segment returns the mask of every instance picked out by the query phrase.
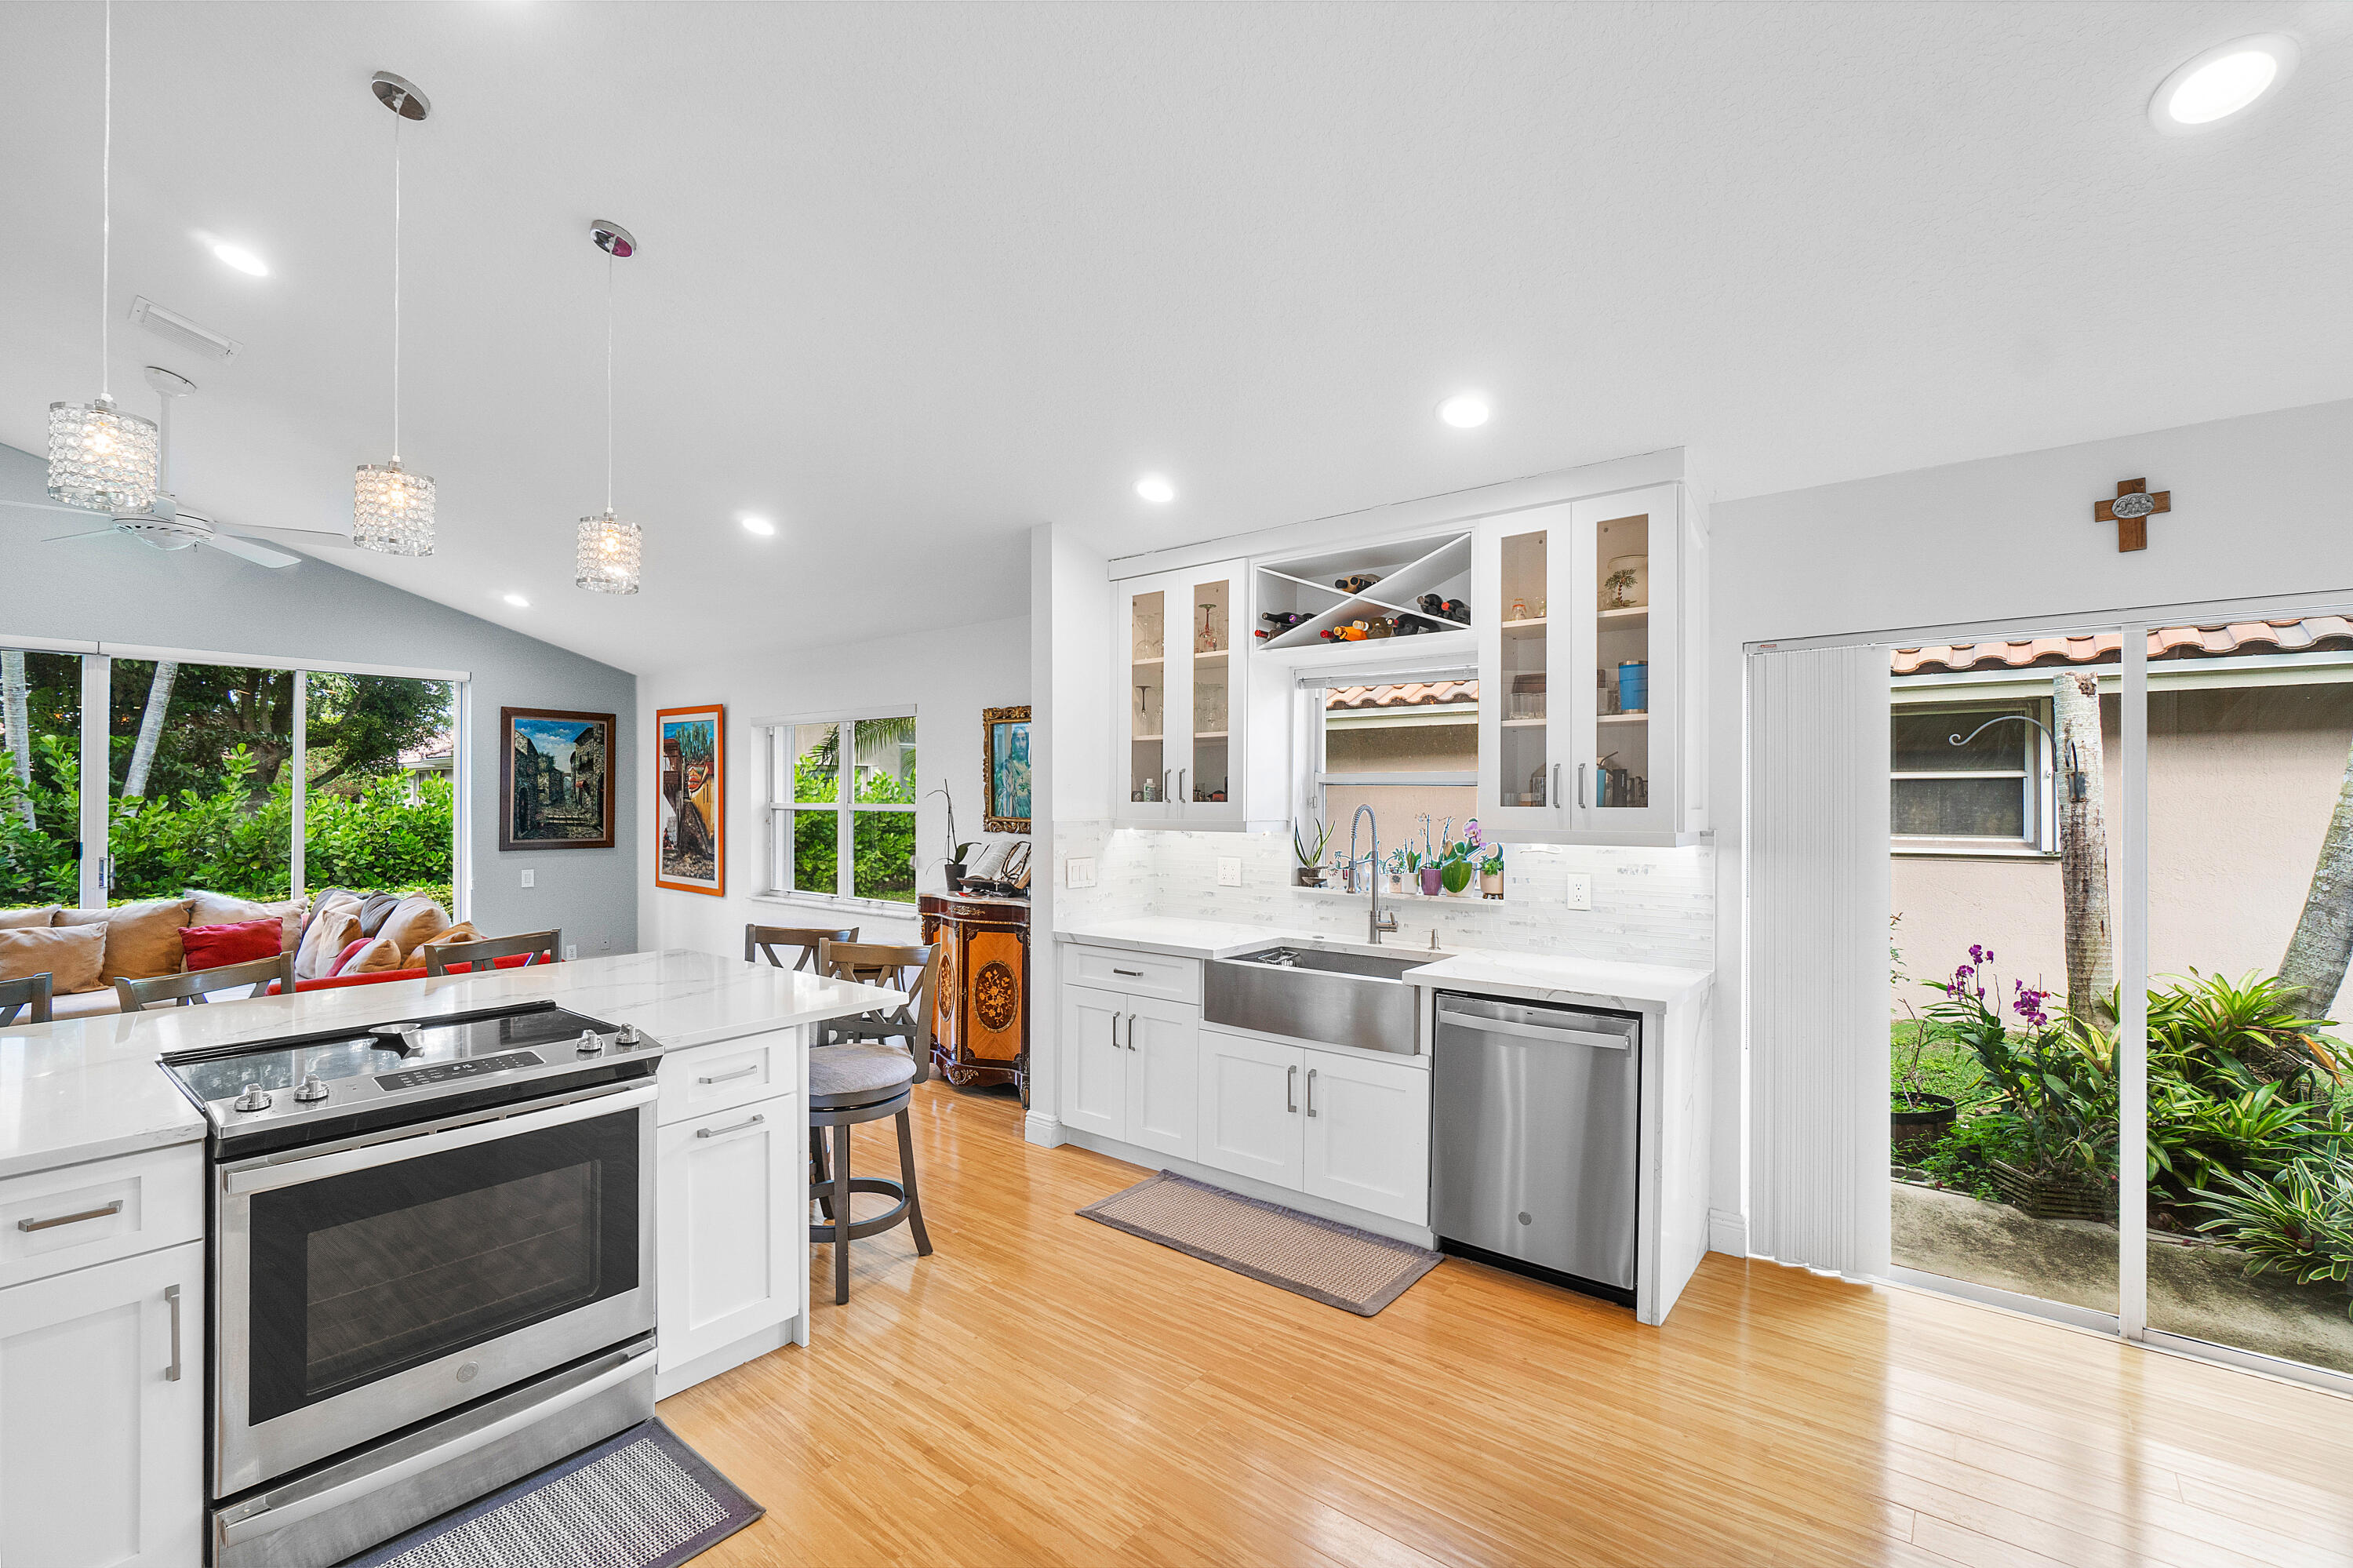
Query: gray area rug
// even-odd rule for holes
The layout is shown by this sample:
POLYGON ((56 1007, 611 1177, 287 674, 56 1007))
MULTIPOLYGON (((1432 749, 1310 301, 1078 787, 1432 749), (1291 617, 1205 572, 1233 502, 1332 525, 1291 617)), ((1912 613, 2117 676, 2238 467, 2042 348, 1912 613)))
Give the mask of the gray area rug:
POLYGON ((342 1568, 675 1568, 762 1516, 763 1510, 656 1419, 649 1421, 345 1563, 342 1568))
POLYGON ((1365 1230, 1231 1192, 1166 1171, 1079 1210, 1078 1214, 1324 1304, 1368 1317, 1379 1312, 1442 1260, 1440 1254, 1365 1230))

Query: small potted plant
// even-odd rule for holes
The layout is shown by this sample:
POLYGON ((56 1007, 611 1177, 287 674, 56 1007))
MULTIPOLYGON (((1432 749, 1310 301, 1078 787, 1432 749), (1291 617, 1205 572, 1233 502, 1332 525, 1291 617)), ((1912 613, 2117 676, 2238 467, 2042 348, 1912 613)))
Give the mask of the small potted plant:
POLYGON ((1294 823, 1293 837, 1296 885, 1302 887, 1317 887, 1323 885, 1328 870, 1322 863, 1333 832, 1331 826, 1315 819, 1307 824, 1314 829, 1312 839, 1303 832, 1302 824, 1294 823))
MULTIPOLYGON (((1901 1001, 1913 1027, 1911 1051, 1899 1081, 1903 1086, 1891 1089, 1891 1147, 1895 1159, 1915 1163, 1953 1130, 1957 1107, 1951 1097, 1927 1091, 1920 1071, 1926 1045, 1931 1036, 1932 1025, 1917 1014, 1908 997, 1901 1001)), ((1894 938, 1901 915, 1890 918, 1891 981, 1900 989, 1911 983, 1894 938)), ((1971 948, 1980 963, 1992 956, 1979 948, 1971 948)), ((1965 968, 1960 973, 1963 979, 1974 972, 1965 968)), ((1946 989, 1932 981, 1932 989, 1946 989)))
POLYGON ((947 891, 952 894, 961 892, 971 853, 976 846, 974 842, 964 842, 953 845, 953 855, 944 866, 947 891))
MULTIPOLYGON (((1413 858, 1413 867, 1417 872, 1421 893, 1426 896, 1435 897, 1440 895, 1443 863, 1430 832, 1430 820, 1426 813, 1419 817, 1423 836, 1423 846, 1413 858)), ((1442 831, 1439 836, 1441 842, 1444 835, 1442 831)), ((1446 827, 1451 830, 1451 817, 1446 827)))
POLYGON ((1504 895, 1504 860, 1502 843, 1486 846, 1484 857, 1478 864, 1480 889, 1482 899, 1502 900, 1504 895))

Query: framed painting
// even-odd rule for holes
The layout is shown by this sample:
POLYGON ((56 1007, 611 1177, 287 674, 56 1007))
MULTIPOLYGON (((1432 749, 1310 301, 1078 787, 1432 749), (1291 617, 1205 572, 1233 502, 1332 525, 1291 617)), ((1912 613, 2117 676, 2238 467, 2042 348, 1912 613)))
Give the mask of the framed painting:
POLYGON ((615 800, 609 770, 616 732, 615 715, 503 706, 500 711, 501 797, 499 829, 501 850, 609 849, 615 845, 615 800))
POLYGON ((1029 834, 1031 830, 1031 801, 1030 705, 984 709, 985 795, 984 832, 1029 834))
POLYGON ((724 708, 714 706, 658 709, 655 733, 657 765, 657 850, 655 880, 658 887, 722 895, 724 890, 724 708))

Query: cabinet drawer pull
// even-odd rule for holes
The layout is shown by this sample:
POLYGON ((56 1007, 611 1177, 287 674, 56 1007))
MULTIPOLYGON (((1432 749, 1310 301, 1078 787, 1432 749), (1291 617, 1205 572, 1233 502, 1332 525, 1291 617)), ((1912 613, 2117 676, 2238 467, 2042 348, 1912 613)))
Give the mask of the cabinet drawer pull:
POLYGON ((755 1114, 744 1121, 728 1127, 716 1128, 698 1128, 695 1135, 698 1139, 705 1139, 742 1130, 762 1124, 765 1119, 764 1115, 755 1114))
POLYGON ((122 1200, 115 1200, 100 1208, 65 1215, 41 1219, 22 1219, 17 1222, 20 1232, 35 1232, 111 1216, 120 1213, 123 1207, 122 1200))
POLYGON ((181 1287, 176 1284, 165 1287, 164 1297, 169 1307, 172 1351, 171 1362, 164 1374, 167 1381, 180 1381, 183 1373, 181 1287))
POLYGON ((756 1074, 761 1070, 761 1064, 755 1063, 727 1073, 712 1075, 701 1075, 696 1079, 699 1085, 708 1086, 756 1074))
POLYGON ((1130 978, 1142 978, 1144 971, 1122 969, 1114 967, 1112 971, 1115 975, 1130 978))
POLYGON ((1286 1085, 1287 1111, 1295 1115, 1299 1109, 1296 1098, 1296 1083, 1299 1067, 1295 1064, 1287 1068, 1286 1085))
POLYGON ((1309 1118, 1315 1118, 1318 1114, 1314 1106, 1314 1088, 1318 1069, 1309 1068, 1306 1077, 1305 1115, 1309 1118))

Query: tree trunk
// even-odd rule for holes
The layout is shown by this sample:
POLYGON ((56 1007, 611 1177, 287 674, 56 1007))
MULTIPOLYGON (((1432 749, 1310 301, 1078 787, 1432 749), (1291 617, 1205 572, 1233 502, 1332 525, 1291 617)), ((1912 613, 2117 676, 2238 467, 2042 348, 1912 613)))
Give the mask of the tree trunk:
POLYGON ((0 652, 0 691, 5 691, 5 708, 0 708, 0 724, 5 724, 5 742, 21 789, 17 805, 18 812, 26 827, 36 826, 35 807, 30 794, 32 743, 29 721, 28 684, 26 654, 20 651, 0 652))
POLYGON ((157 661, 134 749, 121 789, 124 800, 142 800, 164 728, 173 687, 180 666, 173 661, 157 661))
POLYGON ((2303 910, 2282 962, 2278 978, 2295 991, 2295 1001, 2306 1018, 2324 1018, 2343 984, 2353 952, 2353 756, 2348 756, 2348 770, 2324 838, 2303 910))
POLYGON ((2059 835, 2063 881, 2067 1008, 2070 1014, 2086 1022, 2111 1026, 2116 1021, 2108 1000, 2115 984, 2104 793, 2105 778, 2102 721, 2096 674, 2070 671, 2054 678, 2053 731, 2057 745, 2059 835), (2071 774, 2082 776, 2080 800, 2071 774))

